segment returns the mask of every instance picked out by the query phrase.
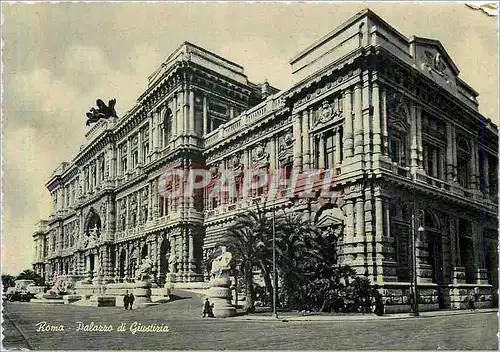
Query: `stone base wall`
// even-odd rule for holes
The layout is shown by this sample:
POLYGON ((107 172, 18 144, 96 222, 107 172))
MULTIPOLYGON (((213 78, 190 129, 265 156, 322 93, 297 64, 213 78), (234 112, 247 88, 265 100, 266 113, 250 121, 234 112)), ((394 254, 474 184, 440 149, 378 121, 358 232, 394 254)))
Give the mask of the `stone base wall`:
POLYGON ((450 304, 452 308, 457 309, 468 309, 469 305, 469 300, 472 295, 475 301, 474 304, 475 308, 490 308, 493 306, 494 296, 495 292, 492 292, 492 285, 459 284, 459 283, 457 284, 450 285, 450 304))

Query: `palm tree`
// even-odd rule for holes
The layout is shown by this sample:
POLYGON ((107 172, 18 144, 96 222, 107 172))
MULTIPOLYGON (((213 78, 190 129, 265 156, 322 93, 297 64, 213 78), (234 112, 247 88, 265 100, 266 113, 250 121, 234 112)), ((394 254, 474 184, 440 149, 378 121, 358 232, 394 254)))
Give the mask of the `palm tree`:
POLYGON ((263 272, 264 279, 266 283, 266 289, 270 289, 269 266, 269 257, 265 255, 268 249, 266 247, 268 240, 270 227, 270 223, 266 216, 265 206, 261 207, 257 204, 257 211, 249 210, 237 215, 232 226, 227 230, 227 234, 223 241, 219 245, 225 245, 229 251, 233 253, 235 260, 242 269, 244 277, 246 298, 245 307, 247 312, 255 312, 254 299, 254 291, 253 268, 257 265, 263 272))
POLYGON ((21 280, 19 279, 26 280, 32 280, 38 285, 43 284, 43 278, 34 271, 30 269, 26 269, 17 276, 16 280, 21 280))
POLYGON ((302 213, 293 213, 291 214, 284 214, 277 219, 276 224, 276 248, 278 260, 278 266, 282 282, 282 287, 285 294, 288 305, 296 305, 300 299, 299 287, 304 280, 304 262, 317 261, 322 261, 323 259, 321 248, 320 235, 317 229, 309 220, 305 220, 302 213))

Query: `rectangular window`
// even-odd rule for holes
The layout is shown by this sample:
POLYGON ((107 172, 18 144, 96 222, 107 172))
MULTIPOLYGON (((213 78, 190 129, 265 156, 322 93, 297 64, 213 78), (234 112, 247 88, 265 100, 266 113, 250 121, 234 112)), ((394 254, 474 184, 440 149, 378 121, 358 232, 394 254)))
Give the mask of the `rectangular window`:
POLYGON ((138 150, 134 150, 133 152, 132 150, 132 163, 133 163, 132 167, 135 168, 137 165, 139 161, 138 156, 138 150))

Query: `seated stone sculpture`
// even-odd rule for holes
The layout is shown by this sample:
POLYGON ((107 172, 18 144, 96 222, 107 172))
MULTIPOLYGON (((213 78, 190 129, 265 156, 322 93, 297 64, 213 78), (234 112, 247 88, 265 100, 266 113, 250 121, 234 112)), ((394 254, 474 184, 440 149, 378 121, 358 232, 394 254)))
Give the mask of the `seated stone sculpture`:
POLYGON ((212 265, 211 272, 211 276, 215 278, 226 276, 227 276, 230 269, 230 263, 232 259, 232 255, 230 252, 226 251, 226 247, 221 247, 222 253, 217 257, 213 260, 212 265))
POLYGON ((138 280, 145 280, 149 279, 152 272, 153 264, 150 259, 143 259, 138 271, 138 274, 136 278, 138 280))

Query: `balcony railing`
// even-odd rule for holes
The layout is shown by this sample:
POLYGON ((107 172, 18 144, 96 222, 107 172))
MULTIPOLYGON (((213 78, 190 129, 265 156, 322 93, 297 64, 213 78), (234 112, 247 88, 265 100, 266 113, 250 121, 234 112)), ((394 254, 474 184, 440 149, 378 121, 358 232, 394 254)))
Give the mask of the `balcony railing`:
POLYGON ((218 142, 242 130, 247 126, 253 125, 265 116, 274 111, 284 106, 284 102, 281 96, 281 92, 275 95, 270 97, 265 101, 250 109, 222 125, 217 129, 209 133, 205 137, 205 147, 209 147, 214 145, 218 142))

